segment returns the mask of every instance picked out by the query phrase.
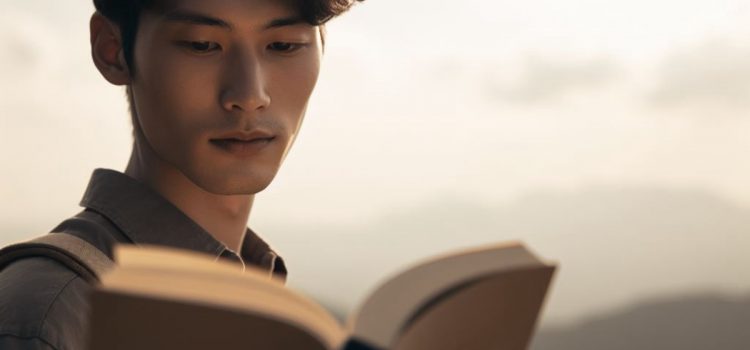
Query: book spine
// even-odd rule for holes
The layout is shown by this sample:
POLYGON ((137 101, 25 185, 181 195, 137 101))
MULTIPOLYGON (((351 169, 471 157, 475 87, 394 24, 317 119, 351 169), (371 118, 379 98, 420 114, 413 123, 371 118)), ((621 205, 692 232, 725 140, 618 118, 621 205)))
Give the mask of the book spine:
POLYGON ((385 349, 377 347, 362 341, 355 339, 350 339, 342 346, 341 350, 385 350, 385 349))

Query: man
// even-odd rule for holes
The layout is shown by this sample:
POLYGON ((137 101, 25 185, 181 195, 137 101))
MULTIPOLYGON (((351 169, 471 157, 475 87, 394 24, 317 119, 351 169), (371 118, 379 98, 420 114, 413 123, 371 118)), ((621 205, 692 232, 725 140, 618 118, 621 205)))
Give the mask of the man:
MULTIPOLYGON (((134 140, 131 157, 124 173, 97 168, 80 203, 86 209, 52 230, 81 238, 111 257, 114 243, 157 244, 199 251, 241 263, 256 265, 284 278, 287 272, 284 263, 263 240, 246 227, 255 194, 267 187, 277 173, 298 132, 318 76, 322 51, 322 27, 325 22, 349 9, 351 0, 94 0, 97 11, 90 20, 90 37, 93 61, 107 82, 127 88, 132 117, 134 140)), ((0 349, 79 349, 86 346, 89 284, 71 270, 49 258, 36 257, 17 260, 0 272, 0 349)))

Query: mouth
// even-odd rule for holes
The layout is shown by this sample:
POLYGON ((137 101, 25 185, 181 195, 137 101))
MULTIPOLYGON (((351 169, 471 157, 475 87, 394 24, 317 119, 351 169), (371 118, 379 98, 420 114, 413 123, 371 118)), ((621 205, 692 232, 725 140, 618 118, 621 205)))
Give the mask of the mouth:
POLYGON ((277 138, 273 135, 266 132, 256 131, 258 132, 246 133, 242 133, 240 132, 223 135, 209 140, 211 144, 225 151, 238 156, 249 156, 255 154, 273 142, 277 138))
POLYGON ((210 142, 215 145, 220 147, 225 148, 231 147, 235 145, 243 145, 264 144, 269 143, 274 140, 274 137, 267 138, 259 138, 250 140, 232 139, 211 139, 210 142))

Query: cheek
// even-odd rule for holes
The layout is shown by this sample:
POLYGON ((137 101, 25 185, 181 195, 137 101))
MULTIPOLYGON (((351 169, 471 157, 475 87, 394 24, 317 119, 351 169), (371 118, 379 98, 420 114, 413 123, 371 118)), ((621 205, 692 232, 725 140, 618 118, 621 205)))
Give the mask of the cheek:
POLYGON ((295 93, 305 97, 305 102, 309 98, 317 82, 320 69, 320 57, 315 55, 315 58, 309 61, 293 66, 292 68, 299 81, 298 87, 295 92, 295 93))
POLYGON ((144 85, 149 91, 149 98, 155 101, 155 107, 165 109, 172 114, 180 114, 189 115, 187 111, 198 112, 206 110, 214 100, 211 91, 214 84, 211 73, 207 67, 199 67, 182 57, 163 57, 149 67, 151 71, 145 72, 143 76, 147 77, 144 85))
POLYGON ((134 85, 134 91, 136 98, 136 107, 143 132, 150 144, 163 156, 174 160, 187 151, 189 147, 210 124, 210 118, 203 117, 210 115, 210 109, 213 104, 211 74, 188 64, 183 58, 164 53, 153 57, 145 57, 138 71, 139 78, 134 85))
POLYGON ((276 106, 285 109, 285 117, 291 119, 292 123, 296 124, 300 123, 308 101, 317 81, 320 68, 320 59, 316 58, 299 62, 295 64, 289 65, 277 70, 276 76, 273 80, 275 83, 276 96, 272 96, 272 100, 278 105, 276 106))

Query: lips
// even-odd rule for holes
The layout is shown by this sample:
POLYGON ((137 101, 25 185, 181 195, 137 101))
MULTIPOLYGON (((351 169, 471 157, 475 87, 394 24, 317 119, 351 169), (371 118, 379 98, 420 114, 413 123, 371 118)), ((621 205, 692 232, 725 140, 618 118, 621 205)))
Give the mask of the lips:
POLYGON ((223 140, 228 141, 247 142, 251 142, 261 140, 269 140, 274 138, 273 134, 267 131, 258 129, 249 132, 241 131, 236 131, 223 134, 211 139, 211 141, 221 141, 223 140))
POLYGON ((215 138, 210 139, 210 142, 214 145, 225 151, 237 156, 250 156, 255 154, 263 149, 267 145, 274 141, 275 136, 269 132, 260 130, 249 132, 232 132, 221 135, 215 138))
POLYGON ((212 139, 210 142, 215 145, 219 146, 223 148, 231 147, 257 144, 258 145, 265 144, 271 142, 274 138, 260 138, 246 141, 237 139, 212 139))

